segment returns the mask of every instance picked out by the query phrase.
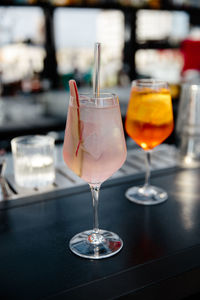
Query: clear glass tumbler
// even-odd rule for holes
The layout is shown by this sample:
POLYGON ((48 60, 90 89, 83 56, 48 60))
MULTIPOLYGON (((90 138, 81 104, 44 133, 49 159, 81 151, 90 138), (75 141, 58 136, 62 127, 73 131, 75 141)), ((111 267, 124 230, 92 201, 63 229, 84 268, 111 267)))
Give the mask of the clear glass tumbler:
POLYGON ((38 188, 45 187, 53 183, 55 178, 54 155, 54 148, 55 140, 52 136, 38 135, 29 135, 27 136, 23 136, 12 139, 11 144, 14 166, 14 170, 15 180, 18 186, 25 188, 38 188))

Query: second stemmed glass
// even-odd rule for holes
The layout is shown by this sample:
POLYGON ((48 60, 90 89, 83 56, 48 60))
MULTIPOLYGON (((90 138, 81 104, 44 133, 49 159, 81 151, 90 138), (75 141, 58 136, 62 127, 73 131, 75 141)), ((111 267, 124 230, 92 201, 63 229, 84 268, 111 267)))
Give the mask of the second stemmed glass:
POLYGON ((148 205, 153 205, 161 203, 167 200, 168 196, 166 192, 162 189, 149 184, 150 172, 150 160, 151 150, 155 147, 160 144, 170 135, 173 130, 174 125, 173 120, 173 112, 170 92, 166 82, 153 79, 142 79, 133 81, 129 103, 126 116, 125 127, 127 134, 146 152, 146 173, 145 184, 140 187, 133 187, 127 190, 126 197, 131 201, 139 204, 148 205))
POLYGON ((94 229, 85 231, 77 234, 70 240, 70 247, 71 251, 80 256, 85 258, 96 259, 105 258, 111 256, 120 251, 123 245, 122 241, 117 234, 105 230, 99 229, 98 216, 98 200, 100 187, 102 183, 121 167, 125 160, 127 154, 118 98, 115 94, 104 94, 102 93, 97 95, 80 95, 79 100, 79 106, 77 106, 77 99, 71 96, 69 105, 66 129, 63 150, 64 161, 71 170, 89 184, 92 193, 94 216, 94 229))

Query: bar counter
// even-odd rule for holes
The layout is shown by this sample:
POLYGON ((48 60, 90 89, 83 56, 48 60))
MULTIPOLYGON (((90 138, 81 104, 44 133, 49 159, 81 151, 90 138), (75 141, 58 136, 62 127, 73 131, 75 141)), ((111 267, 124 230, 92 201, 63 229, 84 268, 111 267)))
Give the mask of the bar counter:
POLYGON ((114 179, 104 183, 100 192, 99 215, 100 227, 117 233, 123 239, 124 247, 117 255, 103 260, 88 260, 75 256, 69 249, 68 244, 71 237, 80 231, 91 229, 93 220, 91 196, 88 185, 82 185, 77 188, 73 187, 50 193, 38 195, 34 195, 34 201, 30 201, 30 197, 12 200, 12 205, 7 201, 1 202, 0 213, 0 299, 104 299, 171 299, 182 299, 200 292, 200 187, 199 183, 200 169, 182 169, 176 167, 152 172, 151 183, 168 190, 169 198, 165 203, 153 206, 143 206, 132 203, 125 198, 125 191, 132 185, 143 184, 144 176, 129 175, 114 179))

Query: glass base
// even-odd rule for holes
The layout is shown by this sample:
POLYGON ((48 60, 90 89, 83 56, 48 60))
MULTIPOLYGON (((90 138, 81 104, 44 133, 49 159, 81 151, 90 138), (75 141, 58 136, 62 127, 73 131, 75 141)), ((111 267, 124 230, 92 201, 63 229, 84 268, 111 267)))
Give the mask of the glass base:
POLYGON ((117 253, 121 250, 123 246, 123 242, 118 235, 112 232, 107 231, 103 230, 99 230, 97 234, 93 230, 89 230, 77 234, 71 239, 69 245, 72 252, 81 257, 87 258, 90 259, 100 259, 109 257, 116 254, 117 253))
POLYGON ((135 187, 130 188, 126 191, 125 195, 130 201, 138 204, 145 205, 154 205, 162 203, 168 199, 168 196, 166 192, 162 189, 154 186, 148 185, 149 186, 135 187))

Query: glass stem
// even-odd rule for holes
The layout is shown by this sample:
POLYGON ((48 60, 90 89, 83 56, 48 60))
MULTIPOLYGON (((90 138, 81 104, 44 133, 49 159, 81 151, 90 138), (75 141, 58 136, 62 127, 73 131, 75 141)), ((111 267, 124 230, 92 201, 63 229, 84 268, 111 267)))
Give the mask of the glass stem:
POLYGON ((100 188, 100 184, 90 184, 91 193, 92 193, 93 209, 94 225, 93 224, 94 228, 93 229, 95 233, 98 233, 99 232, 99 228, 98 213, 99 194, 100 188))
POLYGON ((146 169, 145 182, 144 186, 147 187, 149 185, 149 181, 151 170, 151 152, 149 151, 145 151, 146 155, 146 160, 145 158, 146 165, 146 169))

